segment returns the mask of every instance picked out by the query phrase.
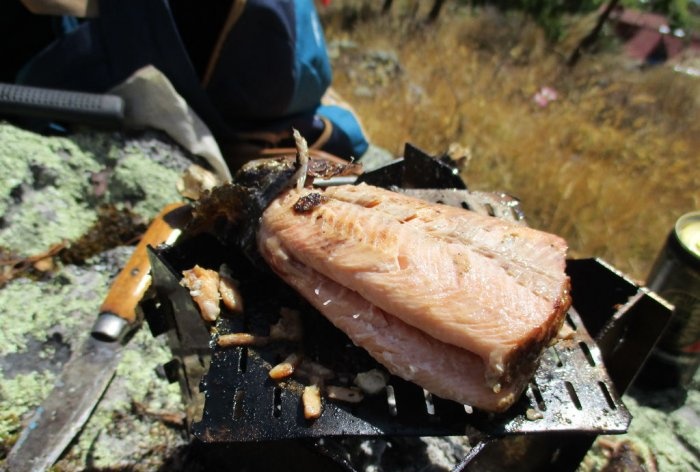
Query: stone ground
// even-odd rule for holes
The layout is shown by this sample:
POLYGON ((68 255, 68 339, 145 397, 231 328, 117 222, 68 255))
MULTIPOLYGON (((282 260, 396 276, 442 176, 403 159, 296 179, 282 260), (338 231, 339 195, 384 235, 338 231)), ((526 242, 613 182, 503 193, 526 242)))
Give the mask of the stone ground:
MULTIPOLYGON (((185 153, 158 134, 147 133, 130 136, 114 133, 83 132, 67 137, 47 137, 0 122, 0 245, 6 251, 2 258, 18 260, 46 252, 51 246, 77 240, 94 228, 100 217, 99 208, 109 208, 126 218, 133 228, 133 235, 167 203, 182 200, 174 184, 191 161, 185 153)), ((93 248, 84 243, 84 254, 74 250, 78 263, 56 262, 44 271, 32 267, 0 288, 0 413, 0 449, 3 457, 30 413, 49 391, 58 372, 91 327, 110 282, 131 254, 132 246, 118 243, 112 247, 93 248)), ((170 359, 169 351, 163 340, 155 339, 145 330, 141 330, 128 346, 115 378, 101 402, 77 440, 57 466, 57 470, 115 469, 152 470, 159 467, 172 450, 185 443, 179 389, 158 377, 156 367, 170 359)), ((7 276, 12 265, 3 263, 3 275, 7 276)))

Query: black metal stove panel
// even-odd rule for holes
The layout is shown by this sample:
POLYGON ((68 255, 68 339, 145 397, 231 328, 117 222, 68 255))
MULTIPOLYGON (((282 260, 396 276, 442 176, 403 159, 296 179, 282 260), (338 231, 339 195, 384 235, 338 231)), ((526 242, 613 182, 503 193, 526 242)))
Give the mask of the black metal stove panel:
MULTIPOLYGON (((600 352, 574 308, 568 313, 565 327, 569 335, 545 351, 535 377, 523 396, 507 413, 497 415, 479 411, 429 394, 416 385, 393 376, 382 394, 366 397, 359 405, 324 400, 324 411, 320 418, 312 422, 304 419, 300 397, 303 386, 297 379, 278 383, 269 379, 268 370, 293 350, 301 349, 305 356, 333 370, 337 376, 328 383, 347 384, 355 373, 381 367, 363 350, 354 346, 348 338, 274 275, 255 271, 243 257, 217 245, 214 240, 204 236, 205 240, 195 239, 152 255, 167 261, 153 265, 176 273, 192 266, 195 259, 201 265, 215 269, 224 262, 237 275, 245 302, 245 315, 222 317, 216 327, 217 333, 248 332, 262 336, 269 334, 269 326, 276 322, 282 307, 300 311, 304 325, 304 340, 300 346, 279 342, 257 347, 219 347, 212 341, 197 350, 209 348, 210 365, 200 384, 204 397, 204 407, 199 421, 197 417, 192 426, 193 435, 204 442, 237 442, 342 436, 418 435, 423 436, 466 435, 474 438, 527 433, 562 431, 601 433, 620 433, 626 431, 630 418, 603 366, 600 352), (208 255, 196 256, 198 251, 205 251, 208 255)), ((178 319, 188 317, 202 325, 196 306, 178 302, 178 319)), ((181 292, 177 299, 189 293, 178 285, 162 292, 181 292)), ((175 346, 171 336, 171 346, 177 351, 192 351, 192 347, 175 346)), ((190 338, 191 328, 179 328, 189 333, 182 340, 190 338)), ((162 278, 154 272, 156 287, 162 278)), ((173 273, 165 279, 175 280, 173 273)))

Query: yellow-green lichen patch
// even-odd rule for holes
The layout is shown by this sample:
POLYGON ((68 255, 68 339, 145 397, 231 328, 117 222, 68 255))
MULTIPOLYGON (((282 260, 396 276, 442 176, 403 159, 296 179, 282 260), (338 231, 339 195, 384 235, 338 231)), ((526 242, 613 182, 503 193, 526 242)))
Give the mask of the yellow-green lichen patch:
POLYGON ((95 215, 89 210, 91 189, 90 176, 102 168, 102 164, 92 155, 83 151, 68 139, 55 137, 47 138, 0 122, 0 205, 0 209, 3 216, 3 224, 0 230, 0 245, 22 255, 29 255, 45 251, 50 245, 78 237, 94 221, 95 215))
POLYGON ((108 277, 104 274, 72 268, 48 280, 37 282, 22 278, 9 282, 0 292, 0 317, 3 321, 3 327, 0 331, 0 356, 21 352, 25 348, 29 339, 45 340, 53 332, 58 332, 68 341, 84 334, 76 331, 77 327, 85 324, 86 319, 91 320, 96 316, 99 302, 106 292, 108 277))
POLYGON ((51 245, 65 241, 73 241, 83 235, 97 219, 95 208, 102 204, 128 207, 146 220, 152 218, 168 203, 183 200, 176 190, 176 183, 184 166, 189 162, 180 150, 151 137, 151 145, 140 144, 137 137, 127 139, 120 134, 97 133, 85 133, 62 137, 47 137, 0 122, 0 238, 0 246, 21 256, 29 256, 46 251, 51 245))
POLYGON ((600 470, 608 463, 606 450, 626 440, 636 447, 641 457, 658 464, 658 471, 683 471, 698 470, 697 456, 700 450, 700 393, 697 389, 697 380, 700 380, 700 371, 696 376, 695 387, 690 388, 682 405, 676 405, 678 392, 667 391, 651 392, 635 391, 635 396, 629 395, 624 396, 624 402, 634 417, 627 434, 616 436, 604 436, 600 437, 579 468, 579 472, 591 472, 600 470), (653 403, 652 407, 647 402, 653 403))
POLYGON ((3 380, 0 384, 0 442, 7 441, 19 433, 21 417, 31 408, 37 405, 49 392, 53 383, 54 375, 49 372, 41 372, 33 371, 11 377, 6 377, 1 369, 0 376, 3 380))
POLYGON ((158 366, 164 364, 172 359, 172 355, 163 338, 154 340, 146 328, 135 335, 134 342, 141 348, 137 349, 127 349, 117 371, 117 381, 124 381, 124 387, 130 399, 143 405, 152 410, 180 409, 182 406, 179 387, 176 383, 171 384, 157 376, 155 372, 158 366), (160 393, 156 396, 152 395, 155 390, 160 393))
POLYGON ((166 427, 146 417, 138 417, 128 421, 116 421, 114 416, 126 411, 133 411, 133 406, 137 404, 147 412, 179 412, 184 409, 178 385, 169 383, 156 375, 156 367, 170 360, 171 356, 164 339, 154 339, 147 329, 142 329, 134 337, 126 348, 110 388, 86 425, 70 454, 82 464, 89 458, 96 468, 114 468, 133 463, 133 458, 146 455, 148 451, 159 445, 166 444, 173 447, 184 442, 182 431, 166 427))
POLYGON ((148 219, 158 213, 166 204, 183 200, 177 191, 175 183, 178 179, 179 173, 173 170, 165 168, 148 159, 143 154, 135 153, 124 157, 114 169, 110 184, 109 200, 116 204, 125 203, 131 205, 134 212, 148 219))
MULTIPOLYGON (((121 133, 98 133, 87 131, 65 137, 46 137, 0 122, 0 245, 6 253, 27 256, 43 253, 52 245, 65 240, 74 243, 86 235, 97 220, 98 208, 126 209, 124 215, 138 225, 145 223, 168 203, 181 200, 175 188, 180 173, 189 163, 188 157, 176 147, 153 134, 128 136, 121 133)), ((38 280, 20 277, 6 283, 0 290, 0 420, 0 451, 6 451, 18 434, 22 421, 48 394, 58 373, 69 357, 78 353, 97 315, 112 278, 125 263, 134 248, 113 246, 125 242, 123 237, 94 254, 87 250, 71 261, 59 258, 55 270, 38 280)), ((56 466, 57 470, 83 470, 87 468, 150 470, 160 468, 167 453, 185 442, 184 430, 158 421, 157 413, 177 414, 183 410, 178 386, 156 377, 155 368, 171 358, 164 339, 155 339, 143 328, 126 346, 122 363, 95 411, 74 443, 56 466)))

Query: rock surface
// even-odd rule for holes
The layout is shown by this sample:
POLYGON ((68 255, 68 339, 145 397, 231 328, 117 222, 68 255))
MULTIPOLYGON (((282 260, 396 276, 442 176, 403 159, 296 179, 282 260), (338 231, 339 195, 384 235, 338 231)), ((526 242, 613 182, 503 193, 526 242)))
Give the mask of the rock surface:
MULTIPOLYGON (((79 132, 70 136, 48 137, 0 122, 0 246, 3 251, 2 274, 7 277, 18 261, 45 252, 53 245, 63 245, 68 252, 99 220, 99 208, 108 206, 128 213, 136 226, 141 227, 167 203, 182 200, 174 186, 182 171, 192 163, 192 158, 160 134, 144 133, 129 136, 118 133, 79 132)), ((0 288, 0 458, 4 456, 33 410, 49 392, 60 369, 88 333, 111 281, 130 256, 132 249, 129 245, 121 245, 95 253, 78 264, 63 263, 58 257, 44 272, 31 267, 0 288)), ((160 467, 173 450, 187 441, 182 424, 182 407, 178 388, 157 377, 156 368, 171 358, 163 340, 153 338, 147 330, 141 329, 129 344, 114 380, 81 434, 57 465, 58 470, 110 469, 151 470, 160 467)))

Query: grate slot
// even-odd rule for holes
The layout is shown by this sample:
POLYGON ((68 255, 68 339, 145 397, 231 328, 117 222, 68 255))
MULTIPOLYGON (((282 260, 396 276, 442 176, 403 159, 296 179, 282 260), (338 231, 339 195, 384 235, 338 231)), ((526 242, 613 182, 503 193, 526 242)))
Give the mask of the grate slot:
POLYGON ((431 393, 424 389, 423 390, 425 401, 426 411, 429 415, 434 416, 435 414, 435 406, 433 402, 433 397, 431 393))
POLYGON ((239 355, 237 367, 239 373, 244 374, 247 372, 248 358, 248 347, 243 347, 239 349, 239 355))
POLYGON ((233 398, 233 410, 232 414, 234 419, 241 419, 244 415, 244 408, 245 390, 242 388, 238 388, 235 392, 233 398))
POLYGON ((613 410, 617 410, 617 406, 614 401, 607 386, 604 382, 600 381, 599 380, 598 384, 603 394, 603 395, 607 402, 609 407, 613 410))
POLYGON ((273 388, 272 416, 275 418, 279 418, 281 415, 281 403, 282 389, 277 386, 273 388))
POLYGON ((591 367, 595 367, 596 363, 592 356, 591 352, 588 346, 585 342, 581 341, 580 340, 579 345, 579 346, 585 357, 591 367))
POLYGON ((533 395, 538 408, 541 411, 546 411, 547 407, 541 392, 537 384, 534 381, 530 383, 530 388, 533 395))
POLYGON ((577 410, 582 410, 582 405, 575 388, 571 382, 567 381, 564 382, 567 391, 569 395, 577 410))
POLYGON ((390 415, 395 417, 398 413, 396 398, 394 388, 392 385, 387 385, 385 391, 386 389, 386 398, 388 409, 390 415))

